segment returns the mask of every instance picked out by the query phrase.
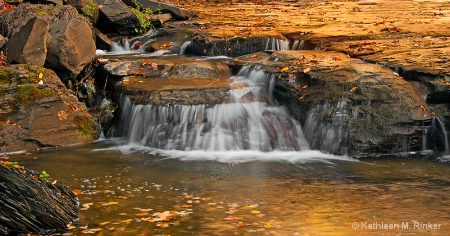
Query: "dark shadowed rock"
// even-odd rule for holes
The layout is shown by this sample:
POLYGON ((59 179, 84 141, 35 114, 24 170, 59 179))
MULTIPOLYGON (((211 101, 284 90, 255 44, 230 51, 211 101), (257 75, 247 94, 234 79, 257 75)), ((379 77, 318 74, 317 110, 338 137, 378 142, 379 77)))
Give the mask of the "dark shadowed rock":
POLYGON ((0 35, 0 48, 1 50, 6 43, 7 43, 8 39, 6 38, 2 35, 0 35))
POLYGON ((37 234, 46 234, 58 232, 62 233, 68 229, 67 226, 77 220, 78 210, 78 200, 68 187, 59 182, 55 182, 49 177, 23 167, 15 163, 0 161, 0 234, 18 235, 30 233, 37 234))
POLYGON ((145 9, 149 9, 157 13, 170 13, 174 19, 179 20, 184 20, 192 17, 196 17, 196 14, 190 11, 171 5, 157 1, 143 0, 124 0, 123 2, 130 6, 136 7, 136 4, 145 9))
POLYGON ((96 27, 100 29, 105 33, 117 33, 121 35, 137 35, 136 29, 140 29, 140 23, 135 13, 125 4, 121 1, 111 0, 105 0, 100 3, 102 6, 99 13, 99 18, 97 22, 96 27))
POLYGON ((48 23, 44 20, 38 17, 34 17, 27 22, 20 30, 20 31, 13 35, 6 45, 7 57, 7 63, 15 63, 30 64, 40 66, 44 65, 47 54, 47 44, 49 36, 48 31, 49 27, 48 23))
POLYGON ((62 0, 35 0, 35 3, 50 4, 54 5, 59 6, 63 5, 64 1, 62 0))
POLYGON ((64 146, 91 142, 98 137, 98 128, 96 123, 88 113, 86 106, 82 103, 65 87, 57 76, 53 71, 39 67, 24 65, 13 65, 0 68, 0 89, 5 92, 0 94, 0 152, 9 152, 23 150, 32 150, 40 147, 57 146, 64 146))
POLYGON ((6 0, 5 2, 12 5, 17 5, 23 2, 23 0, 6 0))
POLYGON ((65 5, 70 5, 76 8, 77 9, 79 13, 89 18, 92 23, 94 24, 98 21, 99 10, 97 2, 94 0, 65 0, 65 5))
POLYGON ((19 31, 21 27, 27 23, 29 19, 36 17, 42 18, 50 24, 50 25, 57 22, 67 19, 77 19, 86 23, 90 24, 89 20, 83 16, 78 13, 74 7, 68 5, 60 6, 56 6, 40 4, 21 4, 13 10, 5 12, 0 15, 0 33, 6 37, 11 38, 12 35, 19 31))
POLYGON ((54 70, 63 81, 66 81, 75 79, 85 66, 92 62, 95 57, 95 43, 92 37, 92 31, 89 25, 82 21, 74 19, 69 20, 63 20, 51 25, 50 30, 51 39, 48 45, 47 61, 46 59, 45 66, 54 70))
POLYGON ((95 36, 95 40, 96 48, 99 49, 103 50, 107 50, 107 51, 111 49, 112 43, 111 39, 110 39, 96 28, 92 29, 94 30, 95 36))

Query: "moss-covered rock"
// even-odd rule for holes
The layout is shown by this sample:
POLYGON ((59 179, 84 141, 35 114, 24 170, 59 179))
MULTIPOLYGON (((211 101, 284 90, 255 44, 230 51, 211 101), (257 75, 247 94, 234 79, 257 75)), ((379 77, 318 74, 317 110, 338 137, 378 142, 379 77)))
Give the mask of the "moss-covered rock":
POLYGON ((96 121, 90 116, 85 105, 77 100, 77 99, 62 83, 56 74, 52 71, 41 67, 25 65, 13 65, 0 68, 0 152, 6 152, 22 150, 28 150, 44 146, 64 146, 73 144, 90 142, 98 137, 98 129, 96 121))

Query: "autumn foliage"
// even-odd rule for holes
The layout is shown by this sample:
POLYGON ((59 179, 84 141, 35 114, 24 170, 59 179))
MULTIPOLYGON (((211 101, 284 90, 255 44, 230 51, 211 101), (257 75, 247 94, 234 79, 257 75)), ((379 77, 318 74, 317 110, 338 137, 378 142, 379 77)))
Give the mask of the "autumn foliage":
POLYGON ((17 7, 8 3, 4 0, 0 0, 1 4, 1 8, 0 13, 6 12, 14 9, 15 8, 17 7))

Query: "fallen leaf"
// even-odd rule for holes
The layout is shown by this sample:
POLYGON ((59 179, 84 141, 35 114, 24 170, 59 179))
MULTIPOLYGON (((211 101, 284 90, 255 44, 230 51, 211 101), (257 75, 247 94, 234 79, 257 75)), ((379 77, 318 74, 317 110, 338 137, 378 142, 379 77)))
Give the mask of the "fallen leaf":
POLYGON ((281 72, 285 72, 289 71, 289 67, 285 67, 281 69, 281 72))
POLYGON ((58 117, 60 121, 65 120, 68 118, 68 115, 65 111, 61 110, 58 112, 58 117))

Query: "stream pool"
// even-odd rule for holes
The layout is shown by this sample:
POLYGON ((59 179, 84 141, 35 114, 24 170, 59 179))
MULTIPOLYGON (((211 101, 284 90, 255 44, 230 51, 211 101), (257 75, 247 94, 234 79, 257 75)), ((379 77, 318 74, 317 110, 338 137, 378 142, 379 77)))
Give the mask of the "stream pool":
POLYGON ((410 159, 405 157, 377 158, 361 161, 343 157, 339 158, 316 157, 315 153, 297 153, 303 157, 290 160, 274 157, 260 161, 243 159, 223 162, 218 160, 161 157, 142 150, 123 151, 107 140, 88 145, 66 148, 48 149, 30 153, 10 156, 9 161, 16 161, 26 167, 40 172, 44 170, 54 179, 64 183, 78 193, 80 204, 79 221, 71 225, 67 235, 93 234, 98 235, 426 235, 445 235, 450 229, 450 164, 444 160, 432 160, 410 159))

